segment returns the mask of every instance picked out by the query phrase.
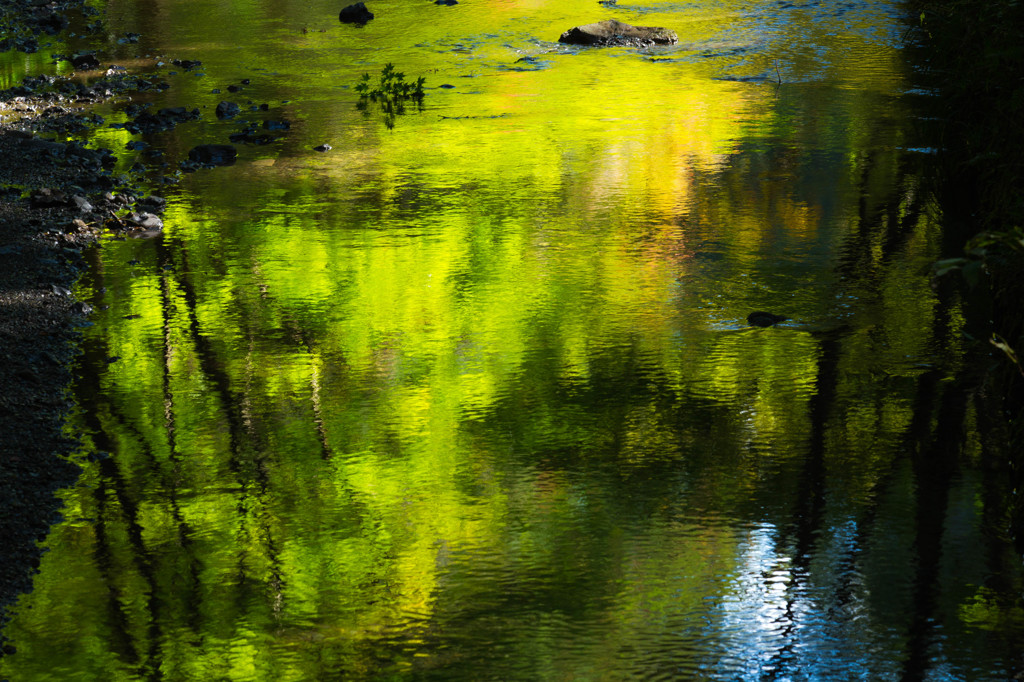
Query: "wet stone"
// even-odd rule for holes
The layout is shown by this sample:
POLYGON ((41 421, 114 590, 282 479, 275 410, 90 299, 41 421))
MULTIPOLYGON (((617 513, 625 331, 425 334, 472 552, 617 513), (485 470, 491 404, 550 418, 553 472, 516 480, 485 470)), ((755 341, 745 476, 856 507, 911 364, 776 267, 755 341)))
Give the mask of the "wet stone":
POLYGON ((343 23, 364 24, 373 19, 374 15, 365 5, 363 2, 359 2, 345 7, 339 12, 339 21, 343 23))
POLYGON ((667 28, 634 26, 614 20, 608 20, 575 27, 561 34, 559 42, 569 44, 589 46, 622 46, 645 47, 653 45, 674 45, 678 40, 677 34, 667 28))
POLYGON ((97 57, 91 53, 86 53, 75 56, 71 59, 71 63, 76 69, 85 70, 94 70, 100 68, 100 63, 97 57))
POLYGON ((227 101, 222 101, 217 106, 215 112, 218 119, 222 119, 234 117, 236 115, 240 112, 240 108, 238 104, 227 101))

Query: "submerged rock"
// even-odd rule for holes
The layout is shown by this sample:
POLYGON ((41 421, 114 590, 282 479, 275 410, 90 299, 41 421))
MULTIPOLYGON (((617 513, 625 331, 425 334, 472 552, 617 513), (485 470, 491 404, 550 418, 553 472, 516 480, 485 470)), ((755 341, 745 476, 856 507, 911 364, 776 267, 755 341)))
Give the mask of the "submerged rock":
POLYGON ((130 132, 137 134, 144 133, 153 133, 171 129, 183 122, 200 119, 200 113, 197 107, 189 111, 184 107, 169 107, 161 109, 155 114, 144 111, 136 116, 133 120, 126 122, 123 127, 130 132))
POLYGON ((71 62, 75 69, 82 70, 94 70, 100 68, 100 63, 97 57, 91 53, 84 53, 72 57, 71 62))
POLYGON ((237 150, 234 146, 219 144, 204 144, 192 148, 189 153, 189 160, 204 165, 228 165, 234 162, 237 156, 237 150))
POLYGON ((568 44, 592 46, 624 46, 645 47, 653 45, 671 45, 676 43, 678 38, 675 32, 665 28, 632 26, 615 20, 604 21, 575 27, 560 35, 559 42, 568 44))
POLYGON ((748 323, 752 326, 765 327, 769 327, 781 322, 788 320, 786 317, 762 311, 756 311, 749 314, 747 318, 748 323))
POLYGON ((339 21, 346 23, 364 24, 375 17, 373 13, 369 11, 363 2, 359 2, 342 9, 339 14, 339 21))
POLYGON ((198 60, 180 60, 176 59, 171 62, 175 65, 185 69, 186 71, 190 71, 203 64, 198 60))

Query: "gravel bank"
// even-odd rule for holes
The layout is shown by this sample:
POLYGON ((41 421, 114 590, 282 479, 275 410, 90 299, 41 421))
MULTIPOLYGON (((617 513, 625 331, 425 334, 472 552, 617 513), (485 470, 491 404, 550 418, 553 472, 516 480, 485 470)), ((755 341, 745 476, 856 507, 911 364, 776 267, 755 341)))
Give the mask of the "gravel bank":
MULTIPOLYGON (((37 544, 59 518, 56 490, 74 484, 80 468, 63 457, 75 450, 77 443, 62 432, 71 403, 68 397, 72 363, 78 351, 79 327, 87 318, 89 306, 75 300, 71 289, 85 266, 83 251, 93 245, 101 232, 105 193, 118 190, 109 174, 109 152, 87 149, 75 143, 67 144, 47 132, 70 132, 89 123, 88 107, 132 86, 131 80, 87 86, 82 81, 43 78, 28 79, 23 84, 0 93, 0 547, 0 628, 6 621, 6 611, 22 592, 28 591, 41 554, 37 544)), ((81 2, 23 2, 0 0, 0 50, 35 51, 55 33, 90 19, 81 2)), ((14 650, 0 638, 0 656, 14 650)))
MULTIPOLYGON (((72 297, 70 290, 84 266, 82 252, 95 238, 89 229, 70 228, 78 210, 67 207, 42 207, 14 197, 8 190, 0 201, 0 542, 5 550, 0 566, 0 612, 31 586, 31 571, 38 566, 40 552, 35 542, 44 538, 50 524, 59 518, 54 490, 73 484, 80 469, 63 458, 76 444, 61 433, 70 404, 66 394, 71 378, 69 366, 76 353, 77 325, 82 322, 86 308, 72 297)), ((20 134, 0 129, 0 189, 15 185, 31 188, 70 187, 78 179, 73 169, 44 162, 24 144, 27 140, 20 134)))

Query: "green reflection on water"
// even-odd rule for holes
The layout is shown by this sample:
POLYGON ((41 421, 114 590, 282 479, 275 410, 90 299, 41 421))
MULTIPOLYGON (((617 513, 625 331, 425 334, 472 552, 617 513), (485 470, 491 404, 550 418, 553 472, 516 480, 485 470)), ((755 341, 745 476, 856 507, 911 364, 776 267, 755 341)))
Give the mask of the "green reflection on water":
MULTIPOLYGON (((111 307, 93 317, 78 391, 89 448, 113 456, 88 464, 80 485, 66 493, 67 522, 54 529, 35 592, 25 597, 7 633, 19 650, 1 664, 11 679, 621 679, 630 677, 749 679, 796 670, 818 679, 895 678, 918 653, 956 669, 1004 670, 1014 633, 978 623, 1020 623, 1005 600, 1014 590, 979 590, 1007 550, 979 533, 982 511, 965 502, 982 486, 975 473, 928 480, 912 451, 925 395, 942 394, 936 365, 957 360, 957 309, 938 302, 923 271, 937 253, 936 235, 901 147, 907 130, 899 57, 880 36, 892 31, 884 7, 778 10, 727 3, 622 9, 624 19, 679 30, 680 49, 564 51, 550 42, 562 29, 606 14, 590 1, 552 7, 492 2, 447 7, 386 5, 366 28, 342 27, 313 5, 164 3, 145 40, 203 62, 205 75, 179 74, 167 103, 211 108, 230 95, 210 91, 256 73, 243 95, 295 123, 276 145, 243 149, 235 166, 190 174, 172 193, 162 241, 105 242, 82 292, 111 307), (433 85, 424 112, 401 116, 392 131, 356 110, 350 84, 387 61, 433 85), (792 320, 771 330, 746 327, 748 311, 784 312, 792 320), (935 510, 943 553, 926 543, 921 511, 935 510), (916 628, 922 616, 943 624, 941 648, 916 628), (539 70, 512 70, 527 53, 545 62, 539 70), (984 545, 991 563, 962 564, 984 545)), ((195 141, 223 140, 236 123, 204 120, 152 138, 180 158, 195 141)), ((110 2, 109 19, 135 31, 135 5, 110 2)))

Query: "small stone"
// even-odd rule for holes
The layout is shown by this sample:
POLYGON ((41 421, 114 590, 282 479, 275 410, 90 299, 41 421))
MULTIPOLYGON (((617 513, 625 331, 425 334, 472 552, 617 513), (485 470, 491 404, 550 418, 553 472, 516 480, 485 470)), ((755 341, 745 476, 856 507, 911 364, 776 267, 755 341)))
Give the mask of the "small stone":
POLYGON ((141 213, 137 224, 144 229, 149 230, 159 230, 163 228, 163 221, 158 217, 149 213, 141 213))
POLYGON ((93 207, 85 197, 80 195, 74 195, 72 198, 72 202, 78 210, 84 213, 88 213, 93 211, 93 207))
POLYGON ((324 152, 328 151, 332 149, 331 145, 325 143, 312 148, 316 151, 320 152, 324 152))
POLYGON ((240 107, 235 103, 227 101, 222 101, 217 105, 215 113, 218 119, 222 119, 234 117, 236 115, 240 112, 240 107))

